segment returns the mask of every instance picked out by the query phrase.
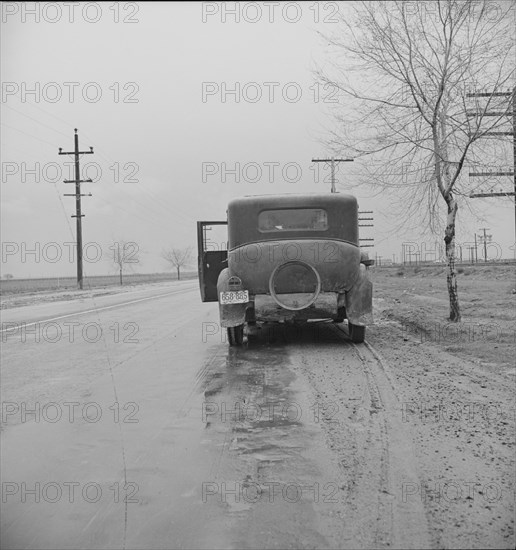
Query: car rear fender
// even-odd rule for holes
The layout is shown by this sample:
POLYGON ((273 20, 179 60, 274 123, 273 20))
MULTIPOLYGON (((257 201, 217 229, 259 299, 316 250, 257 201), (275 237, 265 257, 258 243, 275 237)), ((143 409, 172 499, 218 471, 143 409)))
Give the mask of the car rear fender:
POLYGON ((372 306, 372 283, 369 278, 368 272, 363 264, 361 265, 359 278, 351 288, 345 295, 346 313, 347 319, 352 323, 356 325, 368 325, 373 323, 372 306))

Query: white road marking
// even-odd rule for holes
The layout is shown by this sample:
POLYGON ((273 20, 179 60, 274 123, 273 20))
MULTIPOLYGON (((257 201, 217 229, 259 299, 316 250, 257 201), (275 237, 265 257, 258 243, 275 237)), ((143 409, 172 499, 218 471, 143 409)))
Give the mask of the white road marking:
POLYGON ((180 289, 175 291, 149 297, 138 299, 109 306, 105 306, 100 308, 96 308, 85 311, 68 314, 48 319, 41 320, 26 324, 22 322, 15 326, 0 330, 0 334, 1 333, 11 330, 16 330, 22 326, 27 327, 40 323, 44 323, 53 321, 61 319, 100 311, 114 308, 139 302, 161 297, 173 294, 176 294, 186 289, 180 289))

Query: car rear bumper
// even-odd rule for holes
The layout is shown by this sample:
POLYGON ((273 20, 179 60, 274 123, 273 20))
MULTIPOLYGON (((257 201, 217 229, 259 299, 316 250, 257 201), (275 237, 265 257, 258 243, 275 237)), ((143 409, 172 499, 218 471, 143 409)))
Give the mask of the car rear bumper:
MULTIPOLYGON (((307 307, 300 309, 287 309, 283 307, 270 295, 256 295, 254 299, 254 310, 256 321, 287 321, 330 318, 334 318, 338 317, 338 293, 330 292, 320 292, 314 302, 307 307)), ((302 304, 310 301, 311 294, 307 293, 296 293, 298 294, 276 295, 280 302, 297 303, 302 304)))

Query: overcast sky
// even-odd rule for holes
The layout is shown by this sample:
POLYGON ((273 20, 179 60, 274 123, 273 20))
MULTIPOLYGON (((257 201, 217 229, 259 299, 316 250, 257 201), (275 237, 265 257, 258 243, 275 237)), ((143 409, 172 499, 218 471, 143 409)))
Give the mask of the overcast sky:
MULTIPOLYGON (((167 267, 159 255, 163 247, 195 245, 195 221, 224 219, 228 199, 248 194, 330 191, 323 179, 329 172, 319 165, 319 179, 310 159, 329 155, 321 141, 328 118, 328 91, 316 86, 313 73, 315 63, 325 64, 326 46, 315 30, 333 31, 332 9, 348 9, 334 2, 282 3, 273 10, 268 5, 236 4, 237 15, 224 12, 224 6, 212 3, 82 3, 73 8, 68 4, 2 3, 1 61, 2 91, 2 181, 1 190, 2 272, 19 277, 75 275, 75 264, 68 255, 75 240, 74 198, 62 196, 75 190, 61 180, 73 178, 72 157, 58 156, 58 148, 73 151, 73 130, 78 127, 81 151, 94 150, 94 155, 83 155, 81 162, 94 182, 82 184, 82 192, 94 195, 83 199, 83 243, 92 243, 87 250, 86 275, 110 273, 109 261, 99 259, 100 248, 107 254, 112 243, 121 240, 137 242, 142 254, 138 272, 164 271, 167 267), (52 262, 60 252, 61 261, 52 262)), ((465 212, 459 214, 459 242, 472 241, 474 231, 485 225, 507 258, 513 256, 514 210, 510 201, 484 201, 485 222, 469 219, 465 212)), ((363 189, 357 193, 361 210, 374 210, 375 228, 363 228, 362 237, 375 237, 375 248, 369 253, 399 259, 402 241, 422 242, 422 235, 393 235, 389 231, 394 222, 386 216, 387 201, 363 189)), ((360 170, 360 162, 342 164, 339 174, 341 192, 360 170)))

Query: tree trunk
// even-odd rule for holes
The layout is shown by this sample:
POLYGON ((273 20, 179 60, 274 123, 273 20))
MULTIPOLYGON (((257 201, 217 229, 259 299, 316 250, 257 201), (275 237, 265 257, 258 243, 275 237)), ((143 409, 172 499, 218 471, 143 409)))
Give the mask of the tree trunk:
POLYGON ((180 266, 177 266, 177 280, 180 280, 180 266))
POLYGON ((119 274, 120 282, 121 287, 123 283, 122 280, 122 269, 120 269, 119 274))
POLYGON ((447 279, 447 284, 449 296, 450 310, 449 320, 453 322, 461 322, 460 308, 457 289, 457 274, 455 268, 455 222, 458 205, 456 201, 451 196, 447 199, 448 213, 444 239, 446 248, 446 254, 448 266, 447 279))

